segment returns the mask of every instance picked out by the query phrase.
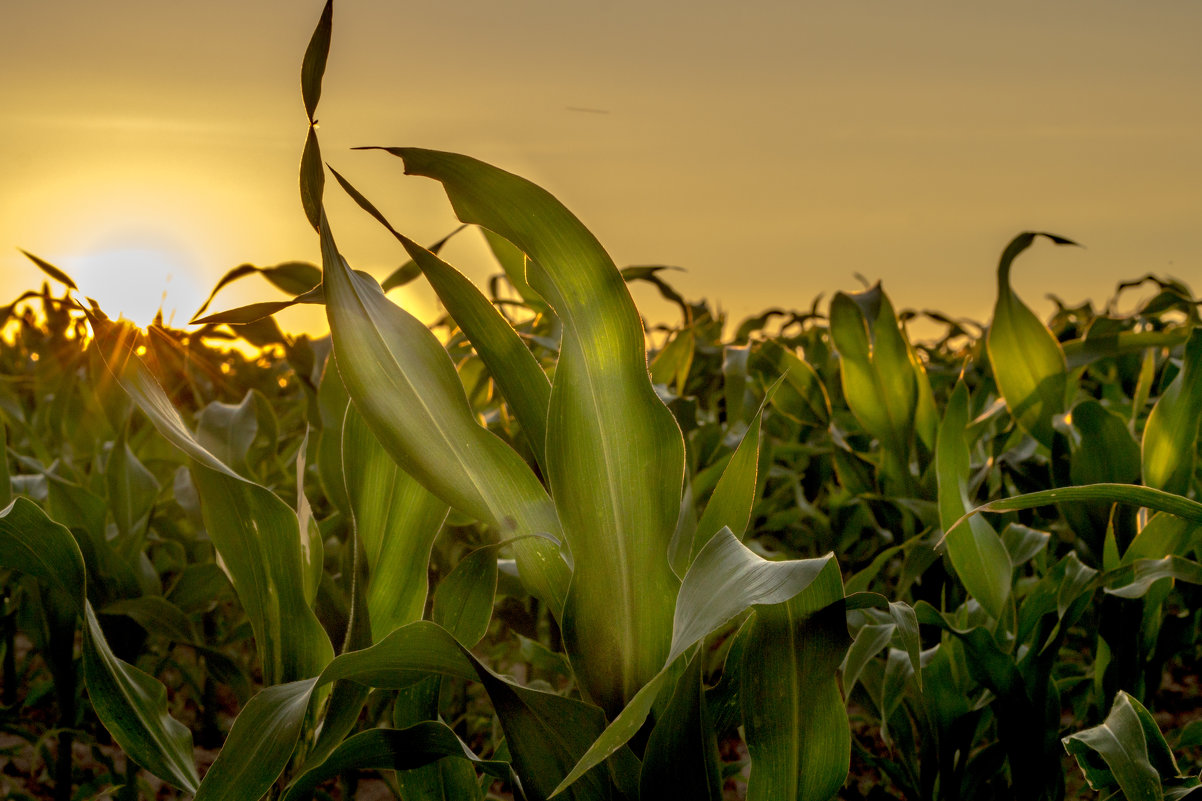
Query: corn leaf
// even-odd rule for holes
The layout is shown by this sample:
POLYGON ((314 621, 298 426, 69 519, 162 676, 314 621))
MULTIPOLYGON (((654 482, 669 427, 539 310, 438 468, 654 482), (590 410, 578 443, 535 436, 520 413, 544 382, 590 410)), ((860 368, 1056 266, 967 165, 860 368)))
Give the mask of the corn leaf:
POLYGON ((187 427, 151 373, 130 348, 129 328, 101 326, 101 335, 107 344, 106 360, 118 381, 162 436, 194 460, 193 479, 200 494, 205 527, 219 553, 251 623, 267 684, 316 675, 333 656, 332 645, 305 597, 304 543, 296 513, 267 489, 239 475, 203 445, 187 427))
POLYGON ((473 648, 486 634, 491 618, 498 577, 497 556, 499 544, 476 549, 462 559, 439 584, 433 597, 432 620, 450 632, 465 648, 473 648))
POLYGON ((448 512, 448 506, 400 468, 379 443, 359 413, 349 402, 345 410, 341 433, 342 472, 354 527, 361 540, 369 571, 366 599, 374 642, 400 626, 421 619, 427 600, 429 563, 434 541, 448 512))
POLYGON ((1142 442, 1142 456, 1143 482, 1148 486, 1183 495, 1189 492, 1192 479, 1200 422, 1202 418, 1202 328, 1195 328, 1186 344, 1182 368, 1154 406, 1145 425, 1142 442))
POLYGON ((346 771, 359 770, 382 770, 409 771, 447 759, 463 760, 496 779, 509 780, 512 774, 509 763, 497 760, 483 760, 476 756, 448 726, 438 721, 427 721, 402 729, 374 729, 361 732, 347 739, 321 764, 307 771, 289 786, 283 801, 301 801, 311 798, 317 785, 346 771))
POLYGON ((308 118, 311 125, 315 120, 314 115, 321 95, 322 81, 328 57, 332 33, 333 0, 327 0, 317 25, 312 35, 303 58, 301 73, 302 95, 308 118))
MULTIPOLYGON (((196 793, 198 801, 213 799, 258 800, 282 772, 298 740, 310 698, 317 689, 332 682, 346 680, 384 689, 404 689, 432 674, 482 682, 498 714, 526 796, 533 801, 543 800, 602 730, 605 719, 598 708, 565 697, 521 687, 493 674, 442 628, 425 620, 402 627, 369 649, 345 653, 331 661, 319 677, 268 688, 252 698, 235 721, 226 744, 196 793)), ((613 781, 603 767, 589 773, 567 796, 575 801, 593 801, 613 798, 613 781)))
POLYGON ((337 172, 333 173, 345 191, 365 210, 395 236, 430 283, 447 311, 468 338, 511 407, 541 467, 545 468, 545 448, 547 413, 551 385, 538 362, 507 321, 490 301, 465 277, 451 266, 395 230, 383 215, 337 172))
POLYGON ((672 648, 662 669, 648 682, 596 740, 552 795, 560 794, 582 775, 616 752, 642 727, 658 695, 672 676, 675 660, 714 630, 744 613, 753 606, 780 604, 808 591, 829 564, 835 564, 832 553, 820 558, 777 562, 764 560, 741 543, 729 530, 724 529, 715 535, 692 563, 682 582, 674 614, 672 648))
POLYGON ((1003 252, 997 272, 998 295, 987 337, 987 350, 997 385, 1018 426, 1050 449, 1053 437, 1052 417, 1064 411, 1067 370, 1064 352, 1051 332, 1010 288, 1010 273, 1013 260, 1031 245, 1037 236, 1045 236, 1060 245, 1076 244, 1056 235, 1027 232, 1014 238, 1003 252))
POLYGON ((110 649, 86 595, 86 573, 83 557, 69 530, 49 518, 34 502, 20 496, 0 512, 0 567, 14 569, 38 579, 71 602, 73 611, 84 619, 83 660, 85 681, 94 710, 117 744, 149 772, 186 791, 194 792, 200 781, 193 761, 191 732, 168 714, 166 690, 155 678, 116 657, 110 649))
POLYGON ((752 763, 747 790, 748 801, 775 801, 786 798, 801 801, 824 801, 834 795, 846 778, 850 763, 851 733, 836 674, 851 645, 842 601, 843 587, 837 563, 831 559, 807 590, 782 604, 758 606, 742 659, 740 696, 746 740, 752 763))
POLYGON ((675 687, 670 700, 648 741, 640 777, 640 797, 646 799, 695 799, 699 801, 719 801, 723 798, 719 756, 713 723, 706 701, 702 670, 704 660, 702 654, 694 655, 675 687))
MULTIPOLYGON (((688 561, 682 565, 673 565, 683 574, 696 556, 717 532, 725 526, 742 541, 750 521, 755 498, 763 411, 762 406, 752 420, 722 473, 697 524, 688 561)), ((771 392, 765 399, 765 403, 769 402, 772 396, 771 392)))
POLYGON ((960 380, 949 399, 939 431, 936 452, 936 471, 938 479, 940 519, 946 533, 945 541, 948 555, 957 574, 966 588, 995 619, 1002 619, 1009 597, 1013 570, 1009 555, 1001 539, 991 525, 978 515, 970 518, 967 525, 956 527, 956 522, 962 519, 971 506, 967 491, 970 474, 970 448, 964 437, 968 421, 968 389, 960 380))
MULTIPOLYGON (((328 225, 322 225, 322 245, 326 306, 340 376, 358 412, 397 464, 450 506, 489 524, 503 540, 524 534, 547 534, 560 539, 561 532, 554 506, 539 481, 518 454, 478 423, 448 354, 429 328, 387 299, 373 279, 351 271, 339 254, 328 225)), ((543 538, 529 538, 514 544, 523 583, 558 614, 566 596, 570 569, 557 549, 543 538)))
POLYGON ((678 584, 666 557, 677 519, 684 472, 684 442, 675 420, 653 390, 648 373, 642 324, 620 273, 593 235, 551 195, 526 180, 462 155, 404 148, 388 150, 404 159, 406 172, 441 181, 460 220, 486 227, 510 241, 528 256, 526 279, 559 316, 564 332, 549 403, 546 446, 547 476, 575 567, 562 622, 565 644, 586 695, 613 716, 662 666, 671 633, 671 615, 678 584))
POLYGON ((1068 753, 1075 757, 1090 787, 1096 791, 1108 790, 1117 785, 1127 801, 1160 801, 1163 797, 1162 772, 1172 777, 1177 775, 1177 766, 1152 717, 1142 705, 1124 691, 1119 691, 1104 723, 1064 738, 1062 742, 1068 753))
POLYGON ((1126 484, 1100 483, 1032 492, 993 501, 970 510, 952 526, 952 530, 964 525, 972 516, 982 512, 998 512, 1015 511, 1071 501, 1101 501, 1109 503, 1123 503, 1168 513, 1195 523, 1202 523, 1202 504, 1184 497, 1148 487, 1126 484))
POLYGON ((840 292, 833 299, 830 311, 830 333, 841 358, 839 363, 844 395, 849 408, 867 432, 879 440, 883 454, 882 475, 897 491, 908 492, 912 484, 909 468, 909 455, 919 397, 918 376, 910 347, 899 326, 891 304, 878 284, 865 292, 849 294, 840 292))

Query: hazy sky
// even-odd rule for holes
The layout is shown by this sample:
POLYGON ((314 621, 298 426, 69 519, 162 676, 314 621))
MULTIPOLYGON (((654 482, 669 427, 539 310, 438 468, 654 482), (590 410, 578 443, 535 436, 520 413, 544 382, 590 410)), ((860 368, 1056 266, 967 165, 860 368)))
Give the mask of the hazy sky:
MULTIPOLYGON (((1015 266, 1015 286, 1043 312, 1049 291, 1073 302, 1107 297, 1117 281, 1153 272, 1202 281, 1202 2, 1054 2, 629 2, 625 0, 469 2, 339 1, 320 117, 324 155, 412 237, 432 242, 455 225, 444 197, 432 181, 402 176, 400 161, 385 154, 350 152, 354 145, 413 145, 464 152, 533 179, 554 193, 592 229, 620 265, 658 263, 685 267, 673 280, 686 297, 716 299, 736 318, 773 306, 807 308, 817 294, 858 288, 856 273, 883 282, 896 304, 986 320, 992 307, 996 258, 1011 235, 1030 228, 1077 238, 1085 250, 1038 246, 1015 266)), ((318 259, 317 243, 299 205, 296 172, 306 126, 299 94, 299 63, 322 2, 0 0, 0 305, 42 280, 15 248, 26 248, 64 267, 109 310, 136 315, 138 291, 157 305, 165 270, 177 323, 186 320, 221 274, 238 263, 318 259)), ((326 190, 336 235, 351 264, 382 277, 402 259, 397 244, 331 187, 326 190)), ((445 255, 478 281, 493 272, 474 233, 450 247, 445 255)), ((216 308, 280 297, 271 286, 249 279, 218 297, 216 308)), ((427 317, 434 306, 427 291, 395 295, 427 317)), ((285 327, 320 326, 321 311, 285 317, 285 327)), ((654 319, 672 312, 641 290, 635 296, 654 319)))

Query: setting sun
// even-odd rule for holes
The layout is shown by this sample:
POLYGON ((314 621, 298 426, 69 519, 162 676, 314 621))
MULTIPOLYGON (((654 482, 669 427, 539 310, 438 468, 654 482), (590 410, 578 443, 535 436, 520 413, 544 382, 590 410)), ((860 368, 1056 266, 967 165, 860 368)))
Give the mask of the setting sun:
POLYGON ((183 253, 150 247, 127 246, 94 251, 70 265, 64 265, 76 281, 83 296, 94 299, 105 313, 113 318, 123 317, 142 327, 147 326, 161 309, 165 323, 183 324, 204 298, 195 277, 195 269, 183 253))

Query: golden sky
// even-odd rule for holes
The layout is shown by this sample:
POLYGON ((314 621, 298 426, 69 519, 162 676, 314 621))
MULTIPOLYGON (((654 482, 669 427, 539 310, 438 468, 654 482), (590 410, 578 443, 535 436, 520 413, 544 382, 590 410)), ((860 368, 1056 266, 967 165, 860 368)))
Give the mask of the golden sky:
MULTIPOLYGON (((631 2, 620 0, 457 2, 342 0, 335 7, 334 40, 319 116, 324 156, 412 237, 429 243, 455 226, 437 185, 402 175, 399 159, 350 150, 355 145, 412 145, 464 152, 533 179, 554 193, 592 229, 619 264, 669 264, 687 268, 673 280, 686 297, 716 299, 735 319, 774 306, 808 308, 814 298, 882 279, 896 306, 936 309, 985 321, 993 302, 995 260, 1009 238, 1023 229, 1046 230, 1078 240, 1084 250, 1037 246, 1015 266, 1014 285, 1042 313, 1047 292, 1071 302, 1106 299, 1117 281, 1153 272, 1202 283, 1202 4, 1193 2, 787 2, 631 2)), ((317 243, 298 202, 296 170, 306 128, 297 74, 321 0, 181 3, 158 0, 3 0, 0 11, 0 305, 43 278, 15 249, 26 248, 65 269, 110 312, 144 317, 166 291, 177 324, 187 320, 222 273, 238 264, 318 259, 317 243)), ((351 265, 382 277, 403 259, 395 241, 329 186, 326 192, 336 235, 351 265)), ((493 271, 474 233, 443 253, 479 282, 493 271)), ((214 308, 281 297, 269 284, 248 279, 220 294, 214 308)), ((321 329, 321 309, 305 309, 282 319, 288 329, 321 329)), ((428 318, 434 307, 430 293, 414 289, 393 296, 428 318)), ((672 312, 640 288, 635 297, 653 320, 669 320, 672 312)))

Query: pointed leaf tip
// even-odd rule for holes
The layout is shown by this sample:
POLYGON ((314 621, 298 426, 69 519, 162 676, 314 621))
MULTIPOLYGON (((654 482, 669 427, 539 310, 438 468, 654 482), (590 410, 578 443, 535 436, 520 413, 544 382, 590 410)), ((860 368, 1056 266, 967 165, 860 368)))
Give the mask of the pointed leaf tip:
POLYGON ((333 0, 327 0, 304 55, 301 72, 302 94, 309 122, 314 123, 314 114, 320 98, 323 78, 329 51, 332 29, 332 12, 333 0))

